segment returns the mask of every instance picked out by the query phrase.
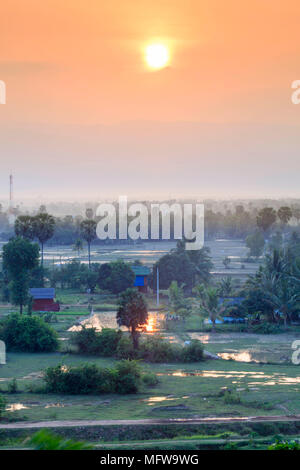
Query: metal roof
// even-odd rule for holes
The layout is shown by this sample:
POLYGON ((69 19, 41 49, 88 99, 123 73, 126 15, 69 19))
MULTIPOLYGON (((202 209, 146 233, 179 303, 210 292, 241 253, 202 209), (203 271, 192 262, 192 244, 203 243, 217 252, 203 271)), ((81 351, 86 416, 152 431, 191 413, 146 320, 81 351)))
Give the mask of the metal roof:
POLYGON ((131 268, 137 277, 138 276, 146 276, 150 275, 151 271, 149 267, 145 266, 136 265, 132 265, 131 268))
POLYGON ((55 296, 55 289, 53 288, 32 288, 29 290, 31 297, 32 295, 33 299, 53 299, 55 296))

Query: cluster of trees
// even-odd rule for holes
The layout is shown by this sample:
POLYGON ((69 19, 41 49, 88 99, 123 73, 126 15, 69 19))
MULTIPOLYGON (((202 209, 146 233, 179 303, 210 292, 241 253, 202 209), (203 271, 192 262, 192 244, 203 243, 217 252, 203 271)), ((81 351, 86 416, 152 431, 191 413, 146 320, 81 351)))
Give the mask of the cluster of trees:
POLYGON ((200 341, 194 340, 184 346, 170 343, 158 335, 148 336, 138 343, 138 347, 136 348, 126 334, 119 330, 105 329, 98 333, 94 328, 84 328, 73 334, 72 342, 76 347, 78 352, 84 354, 114 357, 121 359, 141 359, 151 363, 172 362, 196 362, 204 360, 203 346, 200 341))
MULTIPOLYGON (((24 215, 19 215, 16 220, 14 227, 16 236, 32 241, 33 240, 38 240, 41 247, 41 263, 43 266, 44 254, 44 246, 47 241, 54 238, 57 231, 61 230, 62 225, 62 221, 45 212, 45 208, 41 207, 39 212, 36 216, 24 215)), ((76 230, 74 238, 72 240, 74 247, 77 251, 81 250, 83 246, 82 240, 86 241, 88 248, 88 261, 90 266, 91 262, 91 258, 90 254, 91 244, 97 237, 96 230, 97 224, 95 220, 91 218, 91 214, 87 211, 88 219, 77 218, 75 222, 72 216, 66 216, 63 222, 64 226, 69 228, 75 224, 76 230)), ((57 242, 62 243, 58 238, 57 242)))
POLYGON ((243 307, 248 313, 252 314, 258 318, 263 317, 267 322, 279 323, 283 320, 285 326, 293 321, 297 321, 300 311, 300 240, 298 236, 294 236, 285 248, 275 249, 265 255, 263 262, 255 276, 250 277, 243 292, 246 298, 243 307))
POLYGON ((113 393, 126 394, 137 393, 141 384, 147 382, 143 380, 144 376, 142 369, 137 361, 123 360, 116 364, 114 368, 100 368, 93 364, 87 364, 78 366, 68 367, 60 365, 53 367, 47 368, 44 375, 44 379, 46 383, 46 391, 50 393, 65 394, 90 394, 113 393))
POLYGON ((56 331, 43 321, 41 318, 28 316, 22 316, 18 314, 11 314, 3 319, 0 324, 0 339, 5 342, 8 351, 29 352, 49 352, 56 351, 58 347, 58 337, 56 331))
POLYGON ((197 283, 202 282, 206 284, 210 281, 210 272, 213 266, 210 255, 210 250, 206 246, 199 250, 185 250, 185 241, 179 240, 175 249, 168 254, 163 256, 154 264, 151 284, 154 288, 156 284, 157 267, 159 271, 159 280, 161 289, 168 289, 173 281, 177 281, 178 285, 183 286, 185 291, 191 291, 192 289, 197 283))
POLYGON ((47 270, 46 274, 50 281, 52 287, 56 287, 58 284, 62 288, 85 289, 89 289, 93 293, 97 286, 102 290, 107 290, 114 294, 118 294, 128 288, 133 286, 135 277, 134 273, 129 264, 119 260, 117 261, 102 264, 98 263, 91 263, 89 266, 76 260, 72 260, 56 268, 47 270))

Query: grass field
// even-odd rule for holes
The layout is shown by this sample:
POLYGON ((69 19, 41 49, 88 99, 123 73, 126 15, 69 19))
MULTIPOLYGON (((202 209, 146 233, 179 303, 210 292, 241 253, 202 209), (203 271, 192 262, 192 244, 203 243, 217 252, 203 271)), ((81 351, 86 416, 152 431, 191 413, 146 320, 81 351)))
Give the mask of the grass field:
MULTIPOLYGON (((151 388, 144 387, 139 394, 123 396, 117 395, 85 396, 60 396, 36 393, 35 390, 42 385, 41 372, 47 367, 61 363, 69 365, 91 362, 103 367, 110 367, 115 362, 112 358, 89 357, 62 352, 49 354, 7 353, 7 365, 0 366, 0 386, 5 394, 9 381, 16 377, 18 385, 18 393, 6 395, 8 402, 7 419, 20 420, 69 419, 129 419, 177 417, 182 418, 213 416, 242 416, 296 414, 300 412, 300 403, 299 396, 300 386, 299 367, 290 363, 291 351, 291 343, 300 334, 268 335, 256 335, 236 333, 220 334, 189 333, 183 337, 172 334, 164 333, 169 340, 183 342, 187 337, 201 339, 205 345, 205 349, 216 354, 235 354, 237 360, 212 360, 190 364, 143 364, 144 369, 154 372, 159 377, 159 384, 151 388), (225 389, 232 390, 233 402, 228 402, 224 396, 225 389), (258 359, 259 354, 266 363, 250 362, 258 359), (283 354, 287 360, 280 364, 283 354), (258 356, 253 358, 255 352, 258 356)), ((60 316, 53 325, 60 335, 62 351, 66 348, 71 334, 69 330, 75 320, 70 316, 60 316)), ((107 312, 108 318, 113 317, 111 313, 107 312)))

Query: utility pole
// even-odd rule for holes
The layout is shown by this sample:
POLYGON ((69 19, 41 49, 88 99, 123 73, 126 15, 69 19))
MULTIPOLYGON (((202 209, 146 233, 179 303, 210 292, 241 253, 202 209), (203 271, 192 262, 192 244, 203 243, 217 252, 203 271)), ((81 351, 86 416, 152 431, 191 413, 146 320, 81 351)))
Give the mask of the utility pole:
POLYGON ((159 269, 157 266, 157 287, 156 285, 157 289, 157 307, 159 307, 159 269))
POLYGON ((9 179, 10 186, 9 197, 9 209, 10 213, 12 213, 13 205, 13 176, 14 175, 10 174, 9 179))

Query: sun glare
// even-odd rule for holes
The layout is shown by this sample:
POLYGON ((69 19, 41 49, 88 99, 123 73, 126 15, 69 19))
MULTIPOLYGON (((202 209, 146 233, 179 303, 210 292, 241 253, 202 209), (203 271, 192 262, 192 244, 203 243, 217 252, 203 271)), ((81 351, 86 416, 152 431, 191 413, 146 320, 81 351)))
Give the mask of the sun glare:
POLYGON ((169 61, 169 50, 165 45, 157 43, 153 44, 151 44, 146 47, 146 53, 145 58, 147 63, 149 67, 154 69, 158 69, 166 67, 169 61))

